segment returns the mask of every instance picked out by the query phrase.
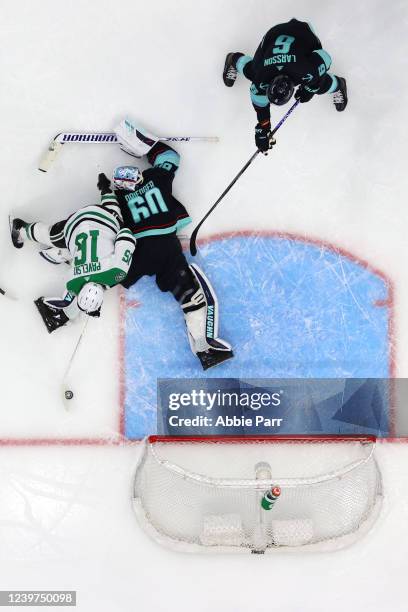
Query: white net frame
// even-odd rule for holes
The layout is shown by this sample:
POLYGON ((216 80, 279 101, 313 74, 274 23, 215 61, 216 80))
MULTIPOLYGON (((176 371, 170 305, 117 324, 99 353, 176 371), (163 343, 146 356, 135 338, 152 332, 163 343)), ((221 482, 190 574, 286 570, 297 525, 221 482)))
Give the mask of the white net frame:
POLYGON ((279 550, 327 550, 341 548, 352 543, 372 526, 379 513, 382 500, 382 479, 374 454, 376 438, 368 436, 190 437, 151 436, 145 440, 135 476, 133 491, 133 504, 139 524, 156 541, 171 548, 188 552, 242 552, 261 553, 279 550), (273 487, 278 487, 282 493, 267 511, 262 504, 262 499, 273 487))

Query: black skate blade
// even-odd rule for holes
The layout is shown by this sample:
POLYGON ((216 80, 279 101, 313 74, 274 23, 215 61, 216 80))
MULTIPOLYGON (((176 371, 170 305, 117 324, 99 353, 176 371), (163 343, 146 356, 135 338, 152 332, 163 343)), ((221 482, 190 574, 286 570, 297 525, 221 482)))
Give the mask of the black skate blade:
POLYGON ((203 370, 207 370, 218 365, 234 356, 232 351, 217 351, 209 349, 208 351, 201 352, 197 353, 197 356, 200 360, 203 370))

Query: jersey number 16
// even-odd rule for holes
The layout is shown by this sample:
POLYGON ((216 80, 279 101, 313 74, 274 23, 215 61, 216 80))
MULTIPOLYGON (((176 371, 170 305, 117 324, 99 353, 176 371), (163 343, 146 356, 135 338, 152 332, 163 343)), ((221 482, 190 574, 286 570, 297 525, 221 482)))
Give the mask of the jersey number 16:
POLYGON ((89 257, 88 250, 88 241, 90 238, 90 263, 98 263, 97 246, 98 238, 99 234, 99 230, 90 230, 89 233, 83 232, 78 234, 75 239, 75 244, 78 253, 74 261, 74 266, 79 266, 89 262, 88 257, 89 257))

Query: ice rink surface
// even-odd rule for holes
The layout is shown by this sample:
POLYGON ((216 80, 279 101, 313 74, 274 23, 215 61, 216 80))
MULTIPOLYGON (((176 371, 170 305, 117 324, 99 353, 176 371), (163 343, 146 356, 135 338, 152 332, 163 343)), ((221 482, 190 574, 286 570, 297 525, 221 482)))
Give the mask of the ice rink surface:
MULTIPOLYGON (((393 375, 408 376, 408 286, 406 282, 406 192, 407 86, 406 70, 408 5, 401 1, 279 1, 169 2, 63 2, 2 1, 2 29, 0 114, 2 130, 2 204, 0 285, 19 298, 14 302, 0 296, 1 324, 2 419, 0 426, 0 572, 2 589, 77 589, 79 610, 86 612, 209 609, 232 612, 272 609, 293 612, 337 610, 406 611, 405 582, 408 505, 407 444, 380 443, 377 454, 384 480, 385 499, 381 517, 371 533, 354 546, 336 553, 257 556, 184 556, 166 551, 148 540, 137 526, 130 504, 131 482, 139 451, 138 445, 123 445, 123 374, 119 291, 109 292, 101 321, 92 321, 71 378, 81 400, 73 402, 70 413, 61 404, 60 382, 80 329, 80 324, 48 337, 31 301, 41 295, 59 295, 63 283, 61 270, 42 261, 31 244, 18 253, 10 246, 6 216, 12 211, 28 220, 56 221, 97 197, 96 175, 130 159, 113 146, 68 146, 47 175, 35 169, 52 136, 62 130, 108 131, 128 113, 162 134, 218 135, 220 144, 180 144, 182 160, 174 191, 197 222, 252 153, 254 116, 248 97, 248 83, 241 79, 231 91, 222 85, 221 74, 225 52, 236 49, 252 53, 270 25, 295 17, 312 23, 333 59, 333 71, 347 76, 350 102, 345 114, 336 113, 327 95, 298 108, 279 133, 278 145, 269 157, 258 159, 203 227, 203 238, 234 231, 297 235, 307 241, 330 245, 379 272, 392 292, 392 317, 386 347, 393 375)), ((313 308, 320 314, 324 305, 316 294, 313 308)), ((197 261, 205 268, 205 248, 197 261)), ((160 343, 160 331, 150 342, 160 343)), ((383 290, 376 298, 390 299, 383 290)))

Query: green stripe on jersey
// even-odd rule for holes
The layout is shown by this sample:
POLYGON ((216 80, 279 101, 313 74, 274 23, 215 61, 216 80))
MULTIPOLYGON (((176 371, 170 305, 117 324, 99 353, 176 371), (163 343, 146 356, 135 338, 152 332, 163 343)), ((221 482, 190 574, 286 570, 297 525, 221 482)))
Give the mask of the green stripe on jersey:
POLYGON ((135 240, 134 234, 132 233, 130 229, 126 228, 122 228, 118 233, 115 240, 117 240, 122 237, 126 237, 131 238, 134 240, 135 240))
POLYGON ((113 287, 126 278, 127 272, 121 268, 115 267, 103 272, 90 274, 71 279, 66 284, 67 290, 77 295, 85 284, 89 282, 94 282, 109 287, 113 287))
POLYGON ((93 210, 87 210, 81 209, 80 212, 74 214, 70 219, 69 223, 65 226, 64 231, 65 237, 68 243, 69 241, 69 235, 74 224, 82 217, 87 216, 94 219, 97 224, 99 219, 101 219, 108 224, 111 229, 116 233, 117 233, 120 227, 116 219, 112 216, 93 210))
POLYGON ((105 205, 108 203, 116 204, 118 207, 119 205, 117 198, 114 194, 110 193, 112 194, 107 194, 101 195, 101 204, 105 205))

